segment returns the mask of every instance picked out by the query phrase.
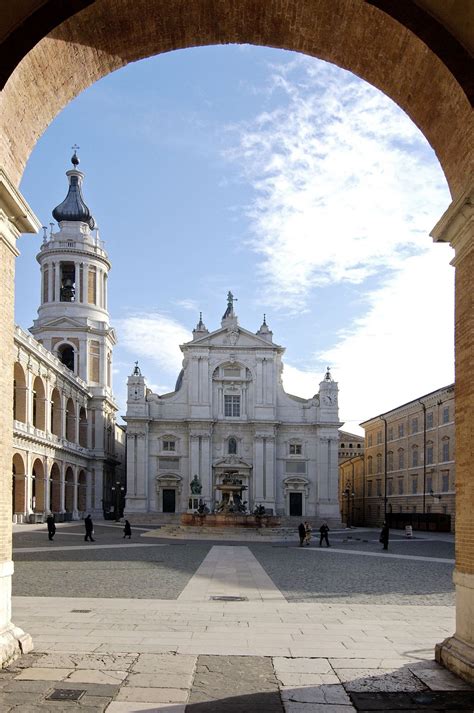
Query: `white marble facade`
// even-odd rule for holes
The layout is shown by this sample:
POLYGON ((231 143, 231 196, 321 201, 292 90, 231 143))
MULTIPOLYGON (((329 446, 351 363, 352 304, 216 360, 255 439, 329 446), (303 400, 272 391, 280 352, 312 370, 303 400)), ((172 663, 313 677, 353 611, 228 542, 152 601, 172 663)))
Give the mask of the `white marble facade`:
POLYGON ((211 511, 219 504, 220 492, 216 487, 229 474, 241 480, 247 487, 243 497, 251 511, 259 504, 276 514, 327 518, 339 518, 339 508, 337 499, 339 426, 338 409, 338 388, 328 370, 319 386, 319 391, 309 400, 285 393, 281 379, 284 348, 273 342, 273 336, 265 321, 257 332, 253 333, 241 327, 234 312, 232 296, 229 292, 228 305, 219 329, 209 333, 201 319, 193 333, 193 340, 180 346, 183 353, 183 367, 173 392, 161 395, 152 393, 138 367, 128 379, 127 424, 127 514, 174 512, 186 512, 194 509, 196 502, 191 500, 190 481, 197 475, 202 487, 199 497, 211 511))

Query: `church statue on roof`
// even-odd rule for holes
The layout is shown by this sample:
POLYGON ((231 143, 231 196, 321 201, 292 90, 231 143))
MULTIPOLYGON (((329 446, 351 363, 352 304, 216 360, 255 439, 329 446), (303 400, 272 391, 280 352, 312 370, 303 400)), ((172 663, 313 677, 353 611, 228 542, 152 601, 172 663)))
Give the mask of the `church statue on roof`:
POLYGON ((253 331, 240 326, 235 309, 237 299, 230 290, 220 326, 209 332, 200 313, 191 341, 179 346, 183 355, 183 366, 173 392, 161 394, 153 393, 146 385, 145 376, 135 370, 128 379, 127 424, 127 490, 126 513, 130 515, 141 513, 148 518, 161 513, 185 513, 199 506, 210 512, 218 512, 222 507, 222 493, 229 482, 239 482, 247 500, 237 505, 252 513, 257 507, 281 516, 316 517, 336 524, 340 519, 338 501, 338 444, 339 440, 338 387, 328 370, 322 377, 317 393, 309 399, 285 393, 281 379, 284 348, 275 342, 265 314, 259 329, 253 331))

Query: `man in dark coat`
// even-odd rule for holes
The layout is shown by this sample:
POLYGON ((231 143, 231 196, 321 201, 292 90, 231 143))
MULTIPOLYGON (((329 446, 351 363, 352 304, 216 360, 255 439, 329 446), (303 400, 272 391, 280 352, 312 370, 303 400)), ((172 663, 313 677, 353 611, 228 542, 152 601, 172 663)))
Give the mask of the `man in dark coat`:
POLYGON ((53 514, 51 514, 47 517, 47 521, 48 537, 50 541, 52 541, 54 537, 56 530, 55 520, 53 514))
POLYGON ((93 528, 93 522, 90 514, 88 514, 84 521, 85 529, 85 535, 84 539, 85 541, 89 540, 93 542, 94 541, 96 541, 92 538, 93 528))
POLYGON ((380 535, 380 541, 383 545, 383 550, 388 550, 389 536, 389 528, 388 523, 384 521, 382 529, 380 535))
POLYGON ((328 536, 329 528, 327 524, 328 523, 323 523, 319 529, 320 535, 320 541, 319 545, 321 548, 323 540, 326 542, 327 547, 328 547, 332 546, 329 544, 328 536))
POLYGON ((302 521, 298 527, 298 530, 300 542, 300 547, 303 547, 304 540, 306 536, 306 530, 305 526, 303 522, 302 521))
POLYGON ((123 538, 129 537, 127 538, 131 539, 131 526, 128 520, 125 520, 124 531, 124 533, 123 538))

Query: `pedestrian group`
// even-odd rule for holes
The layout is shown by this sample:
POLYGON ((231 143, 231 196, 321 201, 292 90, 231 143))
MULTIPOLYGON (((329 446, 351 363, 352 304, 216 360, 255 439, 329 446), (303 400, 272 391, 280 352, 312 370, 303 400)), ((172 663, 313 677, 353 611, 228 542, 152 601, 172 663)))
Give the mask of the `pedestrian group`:
MULTIPOLYGON (((96 542, 93 537, 94 531, 94 526, 90 513, 84 519, 85 534, 84 539, 86 541, 96 542)), ((56 523, 54 514, 50 514, 47 518, 46 523, 47 524, 48 540, 53 541, 56 531, 56 523)), ((129 521, 125 519, 123 539, 128 538, 130 541, 132 533, 131 525, 129 521)))

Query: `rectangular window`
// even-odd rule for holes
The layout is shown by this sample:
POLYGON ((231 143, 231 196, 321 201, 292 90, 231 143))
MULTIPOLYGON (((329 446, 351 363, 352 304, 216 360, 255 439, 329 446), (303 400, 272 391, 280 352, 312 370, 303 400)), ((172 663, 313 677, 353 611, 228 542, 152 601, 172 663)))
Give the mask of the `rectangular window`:
POLYGON ((418 476, 414 476, 412 479, 412 494, 416 494, 418 491, 418 476))
POLYGON ((381 481, 379 478, 376 483, 376 492, 377 496, 381 496, 382 492, 381 487, 381 481))
POLYGON ((158 460, 158 466, 160 470, 179 470, 179 458, 166 458, 160 457, 158 460))
POLYGON ((97 304, 97 296, 96 273, 96 268, 93 266, 89 266, 88 271, 88 304, 97 304))
POLYGON ((286 461, 286 473, 293 474, 306 474, 306 461, 286 461))
POLYGON ((442 417, 442 423, 445 424, 449 422, 449 407, 445 407, 443 408, 442 417))
POLYGON ((428 505, 426 506, 426 510, 428 514, 431 513, 432 508, 430 507, 432 506, 428 505))
POLYGON ((301 455, 302 453, 302 445, 300 444, 290 444, 289 447, 289 454, 292 455, 301 455))
POLYGON ((433 447, 432 445, 428 445, 426 451, 426 463, 428 464, 432 464, 433 462, 433 447))
POLYGON ((412 512, 415 513, 417 512, 417 506, 413 506, 412 508, 412 512))
POLYGON ((96 383, 99 383, 100 379, 100 343, 95 340, 91 340, 89 347, 89 381, 96 383))
POLYGON ((377 444, 381 444, 382 442, 382 433, 383 432, 379 431, 377 433, 377 444))
POLYGON ((393 483, 392 479, 389 479, 387 482, 387 493, 390 497, 393 493, 393 483))
POLYGON ((371 447, 372 445, 373 440, 372 438, 372 434, 369 434, 368 437, 368 447, 371 447))
POLYGON ((45 266, 43 272, 43 303, 47 303, 49 300, 49 271, 48 266, 45 266))
POLYGON ((404 490, 404 484, 403 479, 400 478, 398 481, 398 494, 401 495, 403 494, 404 490))
POLYGON ((163 443, 163 451, 175 451, 175 441, 173 440, 164 440, 163 443))
POLYGON ((228 395, 224 395, 224 412, 226 417, 240 417, 240 396, 228 395))
POLYGON ((442 471, 442 492, 448 492, 449 490, 449 471, 442 471))
POLYGON ((394 467, 393 456, 393 452, 389 452, 387 455, 387 470, 389 471, 393 471, 394 467))
POLYGON ((427 475, 426 478, 426 492, 428 492, 428 493, 433 490, 432 479, 432 475, 427 475))
POLYGON ((404 437, 404 424, 402 423, 403 424, 399 424, 398 429, 398 434, 399 438, 402 437, 404 437))
POLYGON ((372 497, 372 481, 368 481, 367 484, 367 493, 368 497, 372 497))
POLYGON ((418 465, 418 448, 414 448, 412 452, 412 467, 417 467, 418 465))
POLYGON ((433 427, 433 412, 430 412, 426 414, 426 425, 427 429, 433 427))
POLYGON ((399 463, 398 465, 399 469, 405 468, 404 467, 404 451, 399 451, 398 458, 399 463))
POLYGON ((368 460, 368 474, 372 474, 373 472, 373 461, 372 457, 369 457, 368 460))
POLYGON ((413 418, 411 422, 411 433, 413 434, 418 432, 418 418, 413 418))
POLYGON ((393 440, 393 428, 392 426, 388 428, 388 440, 393 440))
POLYGON ((445 461, 449 461, 450 455, 449 450, 450 452, 449 441, 444 441, 442 447, 442 460, 445 461))

